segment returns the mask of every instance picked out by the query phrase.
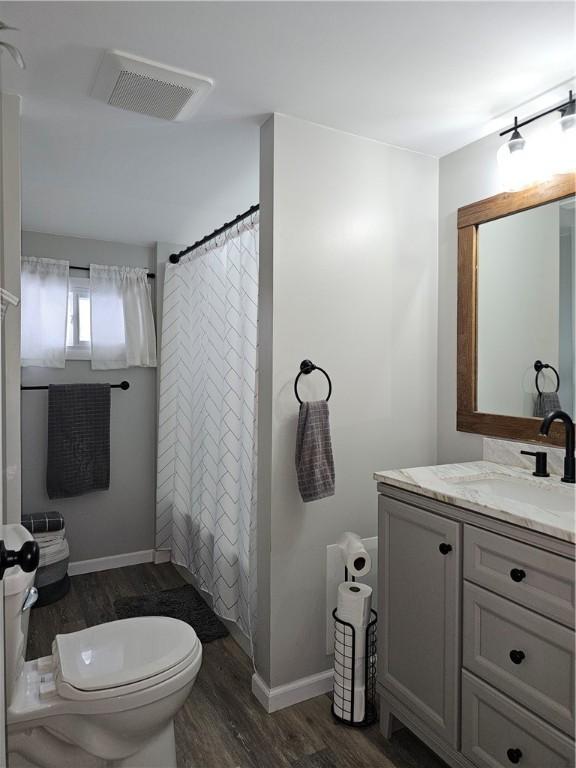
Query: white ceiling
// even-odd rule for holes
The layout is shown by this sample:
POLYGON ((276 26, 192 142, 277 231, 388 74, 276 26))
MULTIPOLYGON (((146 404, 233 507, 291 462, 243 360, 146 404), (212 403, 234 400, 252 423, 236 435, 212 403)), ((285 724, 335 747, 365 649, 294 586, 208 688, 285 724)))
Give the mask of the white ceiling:
POLYGON ((22 30, 4 37, 19 44, 29 68, 20 73, 3 58, 3 88, 23 94, 23 219, 25 228, 113 240, 189 242, 251 204, 258 196, 258 127, 268 113, 278 111, 425 153, 444 155, 486 134, 491 119, 574 75, 574 5, 568 2, 0 2, 0 19, 22 30), (102 53, 105 48, 116 48, 214 78, 216 86, 191 122, 172 124, 114 109, 91 99, 89 95, 102 53))

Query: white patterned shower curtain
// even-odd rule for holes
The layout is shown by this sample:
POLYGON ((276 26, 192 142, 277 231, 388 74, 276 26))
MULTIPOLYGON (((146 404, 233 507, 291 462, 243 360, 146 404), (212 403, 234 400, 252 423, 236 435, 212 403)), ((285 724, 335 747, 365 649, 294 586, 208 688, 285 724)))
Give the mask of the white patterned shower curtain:
POLYGON ((236 622, 245 635, 251 637, 251 619, 255 607, 256 386, 258 266, 258 214, 207 245, 166 268, 161 341, 156 548, 170 550, 172 561, 189 569, 199 588, 211 594, 215 613, 236 622))

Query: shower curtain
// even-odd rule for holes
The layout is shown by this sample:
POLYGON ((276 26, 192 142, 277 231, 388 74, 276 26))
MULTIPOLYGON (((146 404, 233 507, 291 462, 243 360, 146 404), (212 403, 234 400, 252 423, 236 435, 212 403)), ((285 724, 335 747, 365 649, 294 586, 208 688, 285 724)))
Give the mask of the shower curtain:
POLYGON ((258 266, 258 214, 181 260, 179 264, 166 266, 162 317, 157 494, 156 549, 170 549, 172 561, 189 569, 198 587, 211 595, 215 613, 234 622, 250 638, 255 606, 256 468, 256 386, 258 266))

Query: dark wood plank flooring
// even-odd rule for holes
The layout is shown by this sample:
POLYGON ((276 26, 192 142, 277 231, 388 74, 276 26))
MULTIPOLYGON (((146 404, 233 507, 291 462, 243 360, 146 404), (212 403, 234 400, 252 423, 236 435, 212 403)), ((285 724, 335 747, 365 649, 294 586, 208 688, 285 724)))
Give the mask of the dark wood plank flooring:
MULTIPOLYGON (((252 663, 229 636, 205 645, 201 671, 189 697, 176 719, 176 737, 179 768, 447 768, 444 764, 407 730, 398 731, 390 741, 383 739, 377 726, 359 730, 336 724, 331 717, 329 697, 321 696, 270 715, 266 714, 251 693, 252 663)), ((54 634, 76 631, 91 625, 116 619, 113 603, 118 596, 139 595, 151 591, 179 586, 184 582, 171 564, 157 565, 147 564, 73 577, 70 593, 56 604, 32 610, 28 647, 28 659, 50 654, 54 634)))

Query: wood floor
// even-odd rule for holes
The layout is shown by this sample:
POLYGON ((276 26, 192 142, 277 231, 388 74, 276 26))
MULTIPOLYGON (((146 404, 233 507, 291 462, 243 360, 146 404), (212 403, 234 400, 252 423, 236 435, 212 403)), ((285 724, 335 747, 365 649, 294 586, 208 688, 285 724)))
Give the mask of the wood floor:
MULTIPOLYGON (((202 668, 192 692, 176 720, 176 737, 179 768, 447 768, 427 748, 406 730, 398 731, 390 741, 383 739, 376 726, 359 730, 336 724, 330 714, 330 699, 325 695, 270 715, 266 714, 250 692, 252 663, 229 636, 205 645, 202 668)), ((171 564, 151 565, 147 564, 73 577, 70 594, 58 603, 31 611, 28 659, 50 654, 54 634, 75 631, 91 625, 115 619, 113 604, 116 597, 141 594, 182 585, 183 581, 171 564)))

